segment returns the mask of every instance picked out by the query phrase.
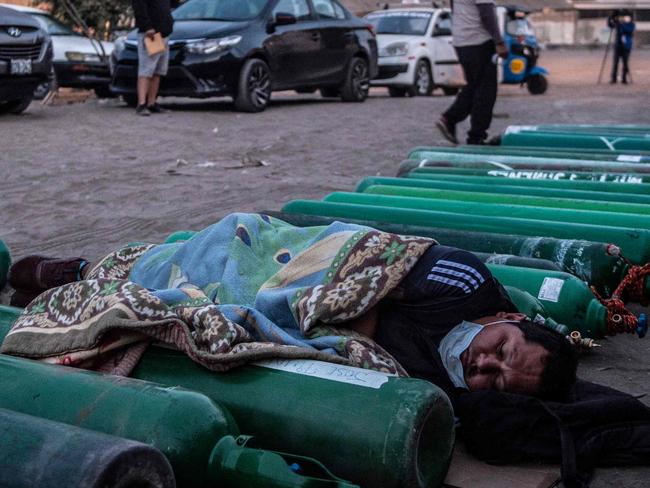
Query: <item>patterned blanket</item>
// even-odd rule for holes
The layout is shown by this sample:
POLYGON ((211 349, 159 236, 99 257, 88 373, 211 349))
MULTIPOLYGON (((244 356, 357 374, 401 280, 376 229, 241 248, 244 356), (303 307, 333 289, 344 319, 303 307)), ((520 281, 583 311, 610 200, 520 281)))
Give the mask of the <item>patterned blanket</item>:
POLYGON ((406 374, 396 361, 370 339, 345 327, 346 323, 363 315, 390 293, 434 240, 395 235, 356 225, 336 222, 326 227, 297 228, 280 220, 259 214, 232 214, 185 241, 162 245, 140 244, 129 245, 109 255, 96 264, 84 280, 48 290, 26 307, 2 345, 1 352, 123 375, 128 375, 152 340, 183 350, 193 359, 211 370, 223 371, 247 362, 271 358, 309 358, 335 362, 402 375, 406 374))

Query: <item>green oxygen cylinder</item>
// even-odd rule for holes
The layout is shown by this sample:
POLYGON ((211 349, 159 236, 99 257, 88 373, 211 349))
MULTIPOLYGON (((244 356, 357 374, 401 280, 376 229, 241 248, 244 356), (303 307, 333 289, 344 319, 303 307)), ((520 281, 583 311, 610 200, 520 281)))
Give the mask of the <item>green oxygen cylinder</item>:
POLYGON ((634 124, 618 124, 614 125, 600 124, 541 124, 537 125, 512 125, 507 127, 505 132, 521 132, 519 131, 532 132, 536 131, 545 132, 575 133, 598 134, 596 135, 611 134, 616 134, 645 135, 650 134, 650 126, 646 126, 634 124))
POLYGON ((597 300, 586 283, 571 275, 566 273, 498 265, 487 265, 495 278, 505 285, 521 289, 529 293, 540 301, 549 315, 556 321, 566 325, 573 330, 577 330, 585 337, 598 338, 607 334, 607 308, 597 300))
MULTIPOLYGON (((505 185, 525 187, 530 187, 588 191, 603 192, 618 194, 650 195, 650 187, 643 185, 619 185, 614 183, 586 181, 546 180, 530 180, 522 179, 518 180, 504 179, 498 182, 499 185, 505 185)), ((451 175, 438 173, 432 174, 425 168, 415 169, 408 177, 430 179, 441 181, 454 181, 481 184, 495 184, 494 178, 488 177, 451 175)))
MULTIPOLYGON (((173 391, 206 399, 198 391, 227 407, 242 428, 266 448, 314 457, 325 463, 336 475, 366 486, 396 487, 401 486, 427 487, 440 485, 445 477, 454 444, 454 423, 451 405, 445 393, 434 385, 424 380, 392 377, 378 372, 317 361, 273 360, 237 368, 226 373, 214 373, 202 367, 180 352, 151 346, 133 372, 134 377, 169 385, 169 389, 147 386, 160 394, 161 405, 153 404, 158 410, 165 410, 165 398, 173 391), (194 392, 178 390, 179 385, 194 392)), ((54 415, 45 406, 50 403, 58 410, 64 407, 58 399, 65 394, 85 398, 86 388, 71 389, 68 374, 102 379, 101 375, 0 355, 0 387, 8 381, 13 388, 0 392, 0 409, 7 403, 29 413, 50 418, 54 415), (20 369, 34 367, 65 379, 52 394, 57 401, 49 400, 50 380, 39 390, 20 369), (22 384, 24 388, 14 399, 8 396, 22 384), (3 366, 7 361, 16 367, 6 372, 3 366)), ((179 404, 166 415, 124 415, 112 419, 118 408, 103 395, 102 403, 97 403, 86 418, 85 410, 69 407, 73 423, 87 427, 89 422, 126 422, 120 433, 138 420, 148 429, 159 425, 163 432, 153 432, 159 437, 179 425, 185 428, 169 448, 187 468, 194 467, 188 486, 202 486, 206 477, 203 456, 208 445, 196 431, 213 417, 213 402, 205 408, 205 420, 185 411, 186 407, 179 404), (197 438, 190 446, 179 445, 192 436, 197 438), (197 452, 187 453, 188 447, 197 452)), ((7 334, 21 309, 0 306, 0 341, 7 334)), ((218 471, 228 453, 220 450, 208 469, 218 471)), ((123 378, 108 381, 151 385, 123 378)), ((240 476, 260 468, 242 466, 240 476)), ((133 398, 124 398, 125 405, 129 405, 133 398)), ((287 454, 287 461, 295 459, 287 454)))
MULTIPOLYGON (((512 161, 505 163, 492 161, 492 157, 479 158, 475 161, 454 161, 455 154, 453 158, 437 157, 437 158, 417 160, 405 159, 399 164, 396 176, 401 177, 417 169, 432 167, 437 168, 450 168, 519 171, 538 171, 542 170, 555 171, 601 172, 624 173, 634 175, 650 175, 650 166, 645 163, 601 162, 595 167, 592 162, 575 160, 569 164, 559 164, 552 162, 555 160, 545 160, 541 162, 512 161)), ((471 154, 463 156, 475 157, 471 154)), ((499 154, 499 158, 504 157, 499 154)))
POLYGON ((562 269, 556 264, 548 260, 535 258, 523 257, 507 254, 486 253, 478 252, 474 252, 475 255, 483 262, 487 264, 496 264, 508 266, 512 266, 553 271, 562 271, 562 269))
POLYGON ((572 331, 565 325, 557 322, 550 317, 548 312, 540 301, 524 290, 510 286, 504 285, 505 288, 511 300, 515 305, 518 311, 525 314, 528 318, 548 328, 564 335, 568 335, 572 331))
MULTIPOLYGON (((595 287, 601 295, 609 297, 627 273, 629 267, 620 256, 620 250, 613 244, 572 239, 568 240, 552 238, 465 231, 435 227, 412 226, 407 224, 344 218, 336 219, 332 217, 273 211, 264 211, 263 213, 300 227, 317 226, 326 226, 336 220, 363 225, 387 232, 405 235, 413 235, 434 238, 441 244, 460 248, 473 252, 485 262, 568 272, 595 287)), ((645 293, 650 298, 650 278, 646 278, 645 293)), ((191 231, 184 231, 184 240, 189 238, 195 233, 191 231)))
POLYGON ((645 136, 615 135, 564 134, 560 133, 526 132, 518 132, 516 133, 506 133, 501 138, 501 145, 506 146, 544 147, 563 148, 584 148, 599 149, 615 151, 625 150, 630 151, 650 151, 650 138, 645 136))
MULTIPOLYGON (((176 388, 165 388, 134 379, 102 375, 92 372, 48 364, 0 354, 0 407, 68 424, 149 444, 159 449, 171 463, 180 486, 200 486, 209 481, 215 483, 219 480, 209 478, 208 461, 217 440, 225 435, 238 433, 237 426, 226 410, 217 406, 205 395, 176 388)), ((3 336, 9 331, 4 327, 3 336)))
POLYGON ((567 209, 629 214, 650 215, 650 205, 623 203, 612 201, 600 201, 558 198, 551 198, 522 195, 505 195, 437 189, 413 188, 400 186, 374 185, 364 189, 363 193, 385 195, 451 200, 469 202, 503 204, 532 207, 567 209))
POLYGON ((11 259, 10 252, 8 248, 4 242, 0 239, 0 290, 4 287, 7 281, 8 272, 11 264, 11 259))
POLYGON ((358 484, 354 485, 338 478, 319 462, 311 458, 284 453, 273 452, 250 447, 250 442, 255 440, 249 436, 225 436, 217 443, 210 460, 210 466, 217 471, 220 477, 220 486, 254 488, 359 488, 358 484))
MULTIPOLYGON (((650 160, 650 154, 646 153, 641 154, 637 151, 615 151, 596 149, 557 148, 537 147, 502 146, 480 145, 462 145, 454 147, 439 147, 431 148, 436 151, 454 154, 480 154, 486 156, 496 155, 523 156, 527 157, 532 156, 548 158, 570 159, 596 161, 608 161, 613 162, 618 161, 618 156, 632 156, 632 161, 638 159, 636 162, 645 162, 650 160)), ((628 159, 624 157, 623 160, 628 159)))
POLYGON ((454 422, 450 402, 442 390, 425 380, 390 377, 378 372, 309 360, 270 360, 259 364, 243 366, 222 374, 216 374, 203 368, 179 352, 154 347, 147 351, 134 371, 134 376, 168 385, 179 385, 205 394, 227 407, 243 430, 255 436, 259 443, 269 449, 298 453, 319 459, 338 476, 366 486, 390 487, 405 486, 424 487, 440 485, 445 477, 454 442, 454 422))
POLYGON ((461 167, 449 167, 448 165, 432 163, 424 167, 429 174, 449 174, 469 176, 482 176, 500 178, 520 179, 543 180, 572 180, 599 181, 622 184, 646 184, 650 183, 650 174, 641 174, 618 172, 557 170, 558 169, 533 169, 529 170, 523 169, 500 169, 461 167))
POLYGON ((650 262, 650 236, 646 230, 638 231, 628 229, 581 224, 505 217, 478 217, 460 213, 377 206, 319 201, 293 200, 284 205, 282 212, 327 216, 332 217, 396 223, 416 226, 437 227, 470 231, 533 236, 543 235, 560 239, 575 239, 598 242, 608 242, 614 244, 621 249, 622 254, 632 262, 637 264, 650 262))
POLYGON ((160 451, 148 445, 4 409, 0 410, 0 486, 7 488, 56 488, 60 487, 107 488, 129 487, 150 488, 174 488, 175 482, 171 467, 160 451))
POLYGON ((578 223, 613 229, 614 228, 622 232, 632 232, 636 234, 647 234, 650 239, 650 215, 622 214, 581 210, 521 206, 502 204, 491 204, 440 199, 408 197, 348 192, 333 192, 325 197, 323 201, 376 206, 426 210, 434 210, 475 216, 476 218, 506 216, 511 218, 526 219, 533 221, 555 221, 565 223, 578 223))
POLYGON ((648 165, 631 158, 618 156, 615 161, 607 161, 564 158, 556 158, 533 156, 494 154, 490 155, 467 153, 453 153, 440 151, 436 148, 416 148, 406 157, 410 164, 402 163, 400 171, 402 172, 426 166, 428 161, 441 162, 446 162, 452 166, 463 166, 512 168, 516 167, 527 168, 545 167, 550 168, 562 168, 617 171, 649 173, 648 165))
MULTIPOLYGON (((490 193, 502 195, 524 195, 551 198, 565 198, 595 201, 613 201, 647 205, 650 205, 650 195, 623 194, 617 195, 610 192, 604 192, 519 186, 510 184, 504 185, 500 184, 502 180, 496 181, 489 179, 491 183, 481 184, 457 181, 450 181, 425 177, 416 179, 408 176, 403 178, 373 177, 364 178, 357 187, 357 192, 362 192, 369 186, 374 185, 397 186, 414 187, 483 193, 490 193)), ((526 180, 515 180, 517 182, 526 180)))

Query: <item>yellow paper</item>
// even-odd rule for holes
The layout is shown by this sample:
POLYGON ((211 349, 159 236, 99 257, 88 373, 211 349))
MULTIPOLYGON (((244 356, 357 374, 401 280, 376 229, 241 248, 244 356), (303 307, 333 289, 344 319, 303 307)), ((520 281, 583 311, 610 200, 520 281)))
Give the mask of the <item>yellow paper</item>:
POLYGON ((144 37, 144 41, 145 47, 149 56, 152 56, 159 53, 165 51, 165 45, 163 41, 162 37, 160 33, 156 32, 154 35, 153 39, 147 36, 144 37))

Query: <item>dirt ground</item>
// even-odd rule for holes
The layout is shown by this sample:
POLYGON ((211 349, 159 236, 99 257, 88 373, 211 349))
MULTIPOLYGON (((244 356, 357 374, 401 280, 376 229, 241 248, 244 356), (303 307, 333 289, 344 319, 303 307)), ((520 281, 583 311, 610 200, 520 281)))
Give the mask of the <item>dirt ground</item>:
MULTIPOLYGON (((446 145, 432 124, 453 99, 441 95, 425 98, 389 98, 384 89, 374 89, 364 104, 347 104, 313 95, 274 94, 272 105, 262 114, 234 113, 228 99, 201 100, 163 99, 170 113, 142 119, 118 100, 101 101, 92 97, 84 102, 45 107, 35 101, 24 115, 0 117, 0 209, 0 237, 10 246, 14 258, 37 252, 52 255, 81 255, 93 259, 129 241, 159 242, 176 229, 200 229, 231 212, 281 208, 286 201, 299 198, 319 199, 333 190, 352 190, 361 178, 371 175, 394 175, 398 165, 412 147, 422 145, 446 145)), ((517 86, 501 86, 491 133, 496 134, 512 124, 563 123, 630 123, 650 125, 650 50, 636 50, 631 57, 634 85, 596 85, 603 52, 588 50, 551 50, 543 53, 540 63, 551 71, 549 93, 536 97, 517 86)), ((584 359, 580 375, 639 395, 648 405, 650 337, 643 342, 630 336, 606 340, 606 348, 584 359)), ((648 486, 650 468, 599 470, 593 486, 648 486)))

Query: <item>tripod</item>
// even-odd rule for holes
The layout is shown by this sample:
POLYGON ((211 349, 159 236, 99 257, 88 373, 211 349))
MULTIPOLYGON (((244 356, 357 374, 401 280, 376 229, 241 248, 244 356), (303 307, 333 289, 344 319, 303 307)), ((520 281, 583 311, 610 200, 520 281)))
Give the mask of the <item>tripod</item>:
POLYGON ((602 79, 602 77, 610 49, 613 31, 612 27, 611 29, 610 27, 609 35, 605 52, 601 65, 597 83, 601 85, 602 79))

